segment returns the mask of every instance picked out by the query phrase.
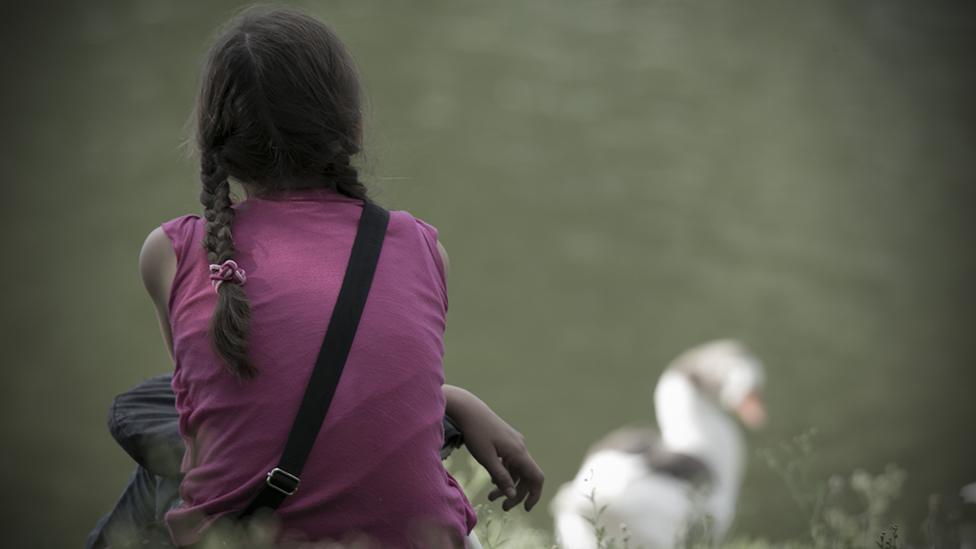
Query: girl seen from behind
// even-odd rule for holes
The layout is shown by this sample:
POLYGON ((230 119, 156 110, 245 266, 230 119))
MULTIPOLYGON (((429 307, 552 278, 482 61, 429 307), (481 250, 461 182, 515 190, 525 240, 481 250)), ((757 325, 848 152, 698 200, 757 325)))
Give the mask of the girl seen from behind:
MULTIPOLYGON (((197 543, 220 516, 232 516, 248 505, 279 458, 321 344, 341 284, 368 191, 351 163, 362 147, 361 85, 350 55, 332 31, 315 18, 289 9, 263 9, 246 11, 222 32, 208 55, 197 107, 197 141, 201 162, 203 217, 188 214, 165 222, 148 236, 139 262, 175 365, 172 382, 181 436, 186 444, 178 499, 164 515, 173 542, 181 547, 197 543), (234 204, 229 191, 231 178, 243 186, 247 198, 234 204)), ((301 488, 274 512, 284 538, 338 541, 365 537, 378 547, 464 547, 476 520, 468 500, 440 461, 445 408, 462 430, 470 451, 490 472, 507 510, 523 500, 528 510, 539 500, 543 475, 527 452, 520 436, 471 393, 443 384, 443 344, 447 307, 447 256, 433 227, 403 211, 393 211, 362 317, 333 400, 301 477, 301 488)))

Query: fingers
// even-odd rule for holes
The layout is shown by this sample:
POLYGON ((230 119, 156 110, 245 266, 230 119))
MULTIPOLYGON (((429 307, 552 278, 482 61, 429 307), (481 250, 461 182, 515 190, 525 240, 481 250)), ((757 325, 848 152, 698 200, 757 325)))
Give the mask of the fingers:
MULTIPOLYGON (((525 498, 527 491, 526 485, 524 483, 520 483, 520 479, 514 477, 515 482, 519 485, 516 489, 512 491, 511 495, 507 495, 502 505, 503 510, 507 512, 514 507, 525 498)), ((493 501, 505 495, 500 489, 496 488, 488 494, 488 500, 493 501)))
POLYGON ((544 479, 542 471, 534 461, 526 455, 525 459, 507 464, 506 468, 516 485, 514 494, 505 494, 498 488, 491 491, 488 495, 489 500, 494 501, 504 495, 507 496, 502 506, 504 511, 508 511, 524 501, 525 511, 531 511, 541 498, 544 479))
POLYGON ((530 456, 525 467, 526 470, 521 474, 520 485, 527 485, 528 496, 525 502, 525 507, 526 511, 531 511, 541 498, 544 481, 544 473, 535 461, 530 456))
POLYGON ((489 474, 495 487, 488 495, 490 502, 505 497, 502 507, 504 511, 508 511, 524 501, 525 511, 529 511, 540 501, 544 477, 541 469, 528 452, 522 435, 508 427, 508 435, 499 440, 469 437, 467 443, 468 451, 485 469, 489 474))
POLYGON ((490 459, 482 464, 491 476, 492 480, 496 487, 489 495, 489 499, 493 501, 504 494, 507 498, 514 498, 517 494, 515 486, 515 481, 500 459, 490 459), (493 497, 492 498, 492 494, 497 494, 493 497))
POLYGON ((535 461, 526 452, 522 458, 510 467, 513 476, 518 478, 517 494, 516 501, 511 504, 512 508, 524 499, 525 503, 524 507, 526 511, 531 511, 541 498, 544 481, 544 475, 541 469, 535 461))
POLYGON ((492 482, 496 487, 492 494, 498 493, 492 500, 503 495, 510 497, 514 497, 516 493, 515 486, 515 482, 502 462, 495 448, 492 444, 486 444, 482 441, 474 438, 470 438, 466 443, 468 450, 471 454, 485 469, 491 478, 492 482))
POLYGON ((519 482, 517 486, 516 496, 513 498, 509 498, 504 501, 501 508, 506 512, 517 506, 522 501, 523 501, 528 493, 528 487, 526 482, 519 482))

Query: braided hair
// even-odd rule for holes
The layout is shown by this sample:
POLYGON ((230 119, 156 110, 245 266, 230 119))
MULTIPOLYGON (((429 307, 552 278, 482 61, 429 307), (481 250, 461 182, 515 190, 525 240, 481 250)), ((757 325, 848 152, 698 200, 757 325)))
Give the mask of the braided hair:
MULTIPOLYGON (((295 189, 329 188, 352 198, 367 199, 367 192, 351 160, 361 150, 361 86, 352 58, 337 36, 323 22, 293 9, 273 8, 250 8, 239 15, 220 33, 208 56, 197 104, 197 142, 201 163, 201 195, 206 227, 203 243, 210 264, 219 264, 234 258, 233 222, 235 214, 230 192, 230 178, 247 183, 250 190, 262 195, 295 189)), ((247 351, 251 309, 243 285, 231 283, 216 286, 218 297, 210 327, 212 346, 230 371, 242 379, 252 379, 258 372, 247 351)))

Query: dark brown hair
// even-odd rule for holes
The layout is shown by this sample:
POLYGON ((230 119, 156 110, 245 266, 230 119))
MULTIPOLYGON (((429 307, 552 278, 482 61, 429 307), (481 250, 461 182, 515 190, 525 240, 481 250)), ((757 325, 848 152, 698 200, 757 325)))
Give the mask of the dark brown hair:
MULTIPOLYGON (((208 54, 197 105, 197 141, 201 162, 202 191, 200 197, 206 221, 206 233, 203 242, 210 263, 221 263, 235 256, 232 228, 235 213, 230 195, 229 177, 245 183, 260 194, 299 188, 327 187, 355 198, 366 198, 366 190, 350 160, 361 150, 361 93, 358 73, 346 48, 327 26, 315 18, 291 9, 252 8, 239 15, 222 31, 208 54)), ((219 284, 217 303, 211 323, 211 336, 215 350, 231 371, 243 379, 253 378, 257 371, 247 352, 251 305, 242 286, 234 283, 219 284)))

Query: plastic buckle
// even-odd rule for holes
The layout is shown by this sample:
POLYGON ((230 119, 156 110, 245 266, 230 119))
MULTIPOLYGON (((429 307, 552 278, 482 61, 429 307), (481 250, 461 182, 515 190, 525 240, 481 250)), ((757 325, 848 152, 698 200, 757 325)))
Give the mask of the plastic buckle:
POLYGON ((282 469, 276 467, 267 473, 266 480, 267 485, 287 496, 293 495, 297 490, 300 483, 300 478, 282 469))

